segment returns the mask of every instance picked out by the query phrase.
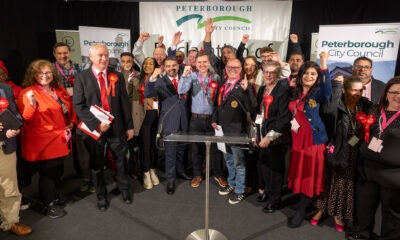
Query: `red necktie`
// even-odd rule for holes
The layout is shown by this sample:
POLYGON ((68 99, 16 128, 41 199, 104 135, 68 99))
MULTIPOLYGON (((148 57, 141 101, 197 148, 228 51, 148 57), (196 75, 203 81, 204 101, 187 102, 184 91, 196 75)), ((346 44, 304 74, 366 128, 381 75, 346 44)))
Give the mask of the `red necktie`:
POLYGON ((178 87, 178 82, 176 78, 174 78, 173 80, 172 78, 172 83, 177 91, 178 87))
POLYGON ((109 103, 108 102, 107 93, 106 84, 105 80, 103 76, 104 73, 103 72, 99 72, 100 91, 101 95, 101 100, 103 109, 107 111, 110 111, 109 103))

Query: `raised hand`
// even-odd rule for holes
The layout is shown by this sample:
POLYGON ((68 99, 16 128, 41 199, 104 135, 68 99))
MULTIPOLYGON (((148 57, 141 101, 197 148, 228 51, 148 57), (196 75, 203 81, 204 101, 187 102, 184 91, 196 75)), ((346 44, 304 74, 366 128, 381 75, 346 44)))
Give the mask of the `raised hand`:
POLYGON ((274 61, 281 62, 281 60, 279 52, 272 52, 271 54, 273 62, 274 61))
POLYGON ((158 37, 158 41, 157 46, 159 47, 163 46, 163 43, 164 37, 165 36, 161 35, 158 37))
POLYGON ((244 44, 246 44, 248 42, 250 35, 248 34, 244 34, 242 37, 242 41, 240 41, 244 44))
POLYGON ((215 27, 213 24, 214 23, 212 18, 208 18, 204 23, 205 25, 205 29, 206 33, 212 33, 214 31, 215 27))
POLYGON ((298 43, 298 38, 297 34, 290 34, 289 37, 291 42, 294 43, 298 43))
POLYGON ((178 31, 173 35, 172 44, 173 46, 177 46, 182 42, 185 40, 181 39, 182 33, 183 32, 178 31))
POLYGON ((187 67, 186 65, 182 74, 182 77, 186 77, 188 75, 192 72, 192 67, 189 65, 187 65, 187 67))
POLYGON ((147 32, 142 32, 139 37, 139 41, 143 42, 149 39, 150 38, 150 34, 147 32))
POLYGON ((248 81, 246 75, 247 74, 244 74, 244 78, 241 80, 240 84, 242 88, 242 89, 246 91, 248 87, 248 81))
POLYGON ((326 69, 327 67, 327 63, 329 56, 329 54, 328 53, 323 51, 324 52, 322 52, 319 54, 320 58, 320 64, 322 69, 326 69))
POLYGON ((154 79, 156 79, 160 76, 161 72, 161 68, 155 68, 155 69, 151 77, 154 79))
POLYGON ((37 104, 36 98, 32 90, 29 90, 25 95, 29 101, 29 102, 32 107, 36 107, 36 102, 37 104))

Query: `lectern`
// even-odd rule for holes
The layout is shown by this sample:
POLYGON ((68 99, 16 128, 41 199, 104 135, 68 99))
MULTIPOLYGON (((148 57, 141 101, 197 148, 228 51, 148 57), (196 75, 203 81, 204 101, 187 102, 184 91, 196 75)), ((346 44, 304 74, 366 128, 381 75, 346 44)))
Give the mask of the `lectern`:
POLYGON ((205 183, 206 181, 205 208, 205 228, 196 230, 187 236, 186 240, 228 240, 222 233, 218 231, 213 229, 209 229, 209 185, 210 153, 210 149, 211 143, 241 144, 248 145, 251 141, 247 135, 223 136, 216 136, 202 135, 193 133, 191 134, 171 134, 165 137, 164 136, 164 141, 183 142, 192 142, 205 143, 206 147, 206 176, 205 183))

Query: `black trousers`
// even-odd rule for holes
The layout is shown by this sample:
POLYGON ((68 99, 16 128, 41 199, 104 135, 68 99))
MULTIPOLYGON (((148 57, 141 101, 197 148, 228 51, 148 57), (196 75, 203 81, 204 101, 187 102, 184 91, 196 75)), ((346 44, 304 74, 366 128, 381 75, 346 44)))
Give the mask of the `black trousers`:
POLYGON ((287 148, 286 144, 281 146, 262 148, 260 148, 258 158, 260 170, 264 183, 259 185, 264 185, 264 193, 269 195, 269 200, 271 204, 275 204, 280 202, 281 195, 282 191, 283 179, 285 167, 285 153, 287 148))
MULTIPOLYGON (((205 143, 192 143, 192 158, 193 176, 202 176, 203 171, 203 160, 205 160, 205 143)), ((200 133, 200 134, 204 133, 214 135, 214 130, 211 125, 211 118, 199 118, 192 116, 190 122, 189 132, 194 133, 200 133)), ((210 161, 212 165, 214 172, 214 176, 219 177, 223 177, 222 159, 218 157, 217 146, 215 143, 212 143, 210 147, 210 161)))
POLYGON ((164 143, 165 147, 165 170, 167 181, 171 183, 174 183, 176 179, 176 175, 184 173, 184 160, 185 150, 186 146, 185 143, 170 142, 166 142, 164 143))
POLYGON ((381 204, 382 217, 381 232, 381 237, 378 239, 400 239, 400 189, 391 189, 381 186, 375 182, 370 181, 358 180, 356 184, 355 209, 355 220, 349 230, 351 232, 360 234, 368 238, 371 238, 375 223, 375 214, 380 202, 381 204))
POLYGON ((32 163, 33 168, 38 171, 39 176, 38 187, 40 195, 44 204, 48 205, 55 200, 60 197, 62 183, 61 179, 64 171, 64 163, 65 157, 61 157, 57 158, 37 161, 33 162, 32 163))
POLYGON ((93 181, 96 189, 96 193, 98 198, 103 198, 107 196, 107 191, 105 185, 104 171, 105 161, 106 163, 105 157, 106 143, 114 155, 116 159, 117 169, 117 178, 118 180, 117 185, 120 191, 131 191, 131 181, 129 176, 128 171, 127 161, 125 161, 125 157, 127 146, 125 136, 117 137, 108 137, 103 135, 100 139, 96 140, 88 136, 85 136, 84 141, 85 145, 89 152, 90 156, 90 168, 92 172, 93 181))
POLYGON ((158 157, 158 150, 155 143, 156 139, 157 130, 158 124, 158 119, 159 119, 157 110, 147 110, 139 134, 139 140, 140 138, 139 147, 139 152, 141 160, 141 167, 143 172, 146 172, 150 170, 150 168, 156 168, 158 157))

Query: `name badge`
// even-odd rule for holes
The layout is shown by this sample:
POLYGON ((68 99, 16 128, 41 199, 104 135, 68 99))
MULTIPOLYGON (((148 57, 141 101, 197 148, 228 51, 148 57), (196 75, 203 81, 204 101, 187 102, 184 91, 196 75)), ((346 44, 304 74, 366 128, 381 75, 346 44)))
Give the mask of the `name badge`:
POLYGON ((153 101, 153 109, 158 109, 158 101, 153 101))
POLYGON ((300 126, 296 119, 294 118, 290 121, 291 125, 291 130, 292 130, 296 133, 297 133, 299 128, 300 128, 300 126))
POLYGON ((73 88, 71 87, 67 87, 66 89, 69 95, 72 96, 73 96, 73 88))
POLYGON ((350 138, 348 141, 348 144, 353 147, 361 140, 356 136, 354 135, 351 137, 350 138))
POLYGON ((383 148, 382 144, 382 140, 375 137, 373 137, 370 142, 368 146, 369 149, 375 152, 381 152, 382 148, 383 148))
POLYGON ((262 124, 263 118, 261 114, 257 114, 255 122, 256 124, 260 124, 261 125, 262 124))

